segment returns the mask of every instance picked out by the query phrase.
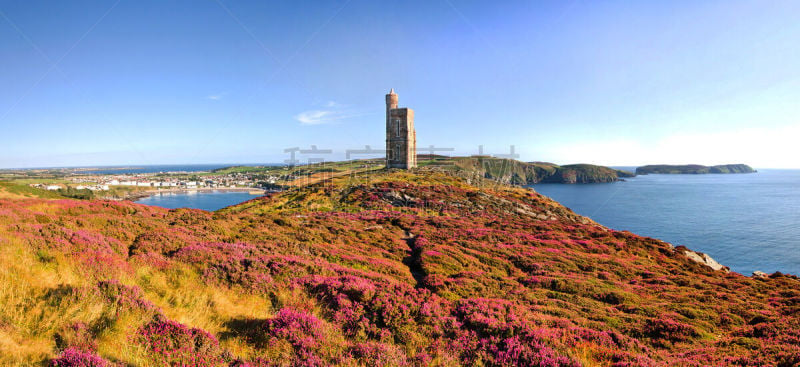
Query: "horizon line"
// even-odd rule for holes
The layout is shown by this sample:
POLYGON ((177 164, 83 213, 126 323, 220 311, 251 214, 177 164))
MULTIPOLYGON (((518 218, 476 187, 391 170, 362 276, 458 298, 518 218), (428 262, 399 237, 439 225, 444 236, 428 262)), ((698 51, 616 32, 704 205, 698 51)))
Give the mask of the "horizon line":
MULTIPOLYGON (((67 166, 38 166, 16 167, 0 167, 0 171, 21 170, 52 169, 85 169, 96 168, 100 169, 105 168, 133 168, 163 166, 188 166, 217 165, 222 167, 241 166, 281 166, 290 164, 283 162, 211 162, 207 163, 157 163, 135 164, 137 163, 123 164, 87 165, 67 166)), ((483 156, 492 158, 511 159, 521 162, 532 163, 551 163, 561 166, 579 164, 589 164, 597 166, 612 167, 633 167, 637 168, 649 165, 697 165, 710 166, 734 164, 745 164, 757 170, 761 169, 768 170, 800 170, 800 167, 765 167, 751 166, 745 163, 706 164, 696 163, 668 163, 626 164, 606 164, 584 163, 579 162, 573 163, 557 163, 548 161, 534 160, 524 160, 505 157, 495 157, 491 155, 482 155, 474 154, 472 155, 465 155, 443 156, 448 158, 471 157, 483 156)), ((375 157, 371 158, 346 159, 325 161, 330 163, 339 162, 362 160, 380 159, 382 157, 375 157)), ((305 165, 310 163, 300 163, 294 165, 305 165)), ((429 155, 427 154, 417 154, 420 155, 429 155)))

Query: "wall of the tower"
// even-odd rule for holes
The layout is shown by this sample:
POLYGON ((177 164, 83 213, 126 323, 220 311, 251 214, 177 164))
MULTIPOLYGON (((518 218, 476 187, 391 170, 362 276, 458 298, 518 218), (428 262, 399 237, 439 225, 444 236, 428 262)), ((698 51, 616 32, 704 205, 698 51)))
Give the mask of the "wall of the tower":
POLYGON ((414 112, 412 109, 408 109, 406 114, 407 144, 406 156, 407 168, 408 169, 417 167, 416 140, 416 132, 414 126, 414 112))

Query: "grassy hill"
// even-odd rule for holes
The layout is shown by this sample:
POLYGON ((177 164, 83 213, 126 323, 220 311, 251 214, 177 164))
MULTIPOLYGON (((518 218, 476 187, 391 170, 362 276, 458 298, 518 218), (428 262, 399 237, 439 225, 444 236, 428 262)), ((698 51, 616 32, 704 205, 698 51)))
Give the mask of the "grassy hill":
POLYGON ((6 181, 0 180, 0 198, 34 198, 57 199, 63 199, 64 197, 55 192, 32 187, 27 184, 18 182, 22 180, 12 181, 6 181))
POLYGON ((509 159, 484 156, 471 156, 469 157, 440 157, 433 160, 420 159, 419 164, 424 167, 434 165, 461 176, 468 177, 481 177, 504 183, 519 185, 527 185, 541 182, 554 183, 601 183, 617 181, 621 178, 635 176, 631 173, 602 166, 586 164, 576 164, 560 166, 552 163, 544 162, 525 162, 509 159))
MULTIPOLYGON (((577 164, 560 166, 552 163, 542 162, 525 162, 509 159, 484 156, 452 157, 433 155, 418 155, 418 163, 420 167, 433 168, 466 178, 473 179, 484 178, 501 183, 519 185, 527 185, 541 182, 558 183, 600 183, 617 181, 621 178, 634 176, 632 173, 601 166, 585 164, 577 164)), ((224 168, 214 171, 215 174, 226 173, 259 174, 285 175, 300 178, 281 182, 286 185, 295 186, 330 178, 375 171, 384 167, 382 159, 368 159, 289 167, 276 166, 264 167, 237 166, 224 168)))
POLYGON ((778 273, 760 279, 715 270, 687 256, 687 250, 657 240, 605 228, 532 191, 430 166, 414 171, 384 171, 338 177, 253 200, 214 213, 184 209, 170 210, 127 202, 27 199, 0 199, 0 355, 0 365, 103 365, 110 363, 138 366, 261 366, 284 365, 410 366, 507 365, 550 366, 797 365, 800 361, 800 280, 778 273))

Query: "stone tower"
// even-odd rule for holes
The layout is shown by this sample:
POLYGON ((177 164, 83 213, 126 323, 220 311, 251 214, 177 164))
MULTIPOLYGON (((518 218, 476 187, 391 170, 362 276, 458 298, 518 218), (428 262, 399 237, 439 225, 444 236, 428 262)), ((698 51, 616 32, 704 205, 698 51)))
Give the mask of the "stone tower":
POLYGON ((409 108, 398 108, 398 96, 393 89, 386 96, 386 164, 387 168, 395 168, 410 169, 417 166, 416 145, 416 135, 414 127, 414 111, 409 108))

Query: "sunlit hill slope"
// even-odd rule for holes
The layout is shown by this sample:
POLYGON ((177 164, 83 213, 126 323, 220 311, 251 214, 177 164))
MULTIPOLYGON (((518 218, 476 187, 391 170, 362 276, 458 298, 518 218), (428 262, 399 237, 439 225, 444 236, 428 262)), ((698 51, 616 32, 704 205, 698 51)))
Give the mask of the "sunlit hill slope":
POLYGON ((276 365, 422 366, 497 365, 559 366, 756 365, 791 366, 800 362, 800 280, 780 273, 758 279, 711 268, 688 258, 684 250, 654 239, 607 229, 534 192, 477 177, 461 177, 429 167, 411 173, 382 171, 340 177, 254 200, 213 213, 196 210, 169 210, 126 202, 0 198, 0 364, 269 366, 276 365))

